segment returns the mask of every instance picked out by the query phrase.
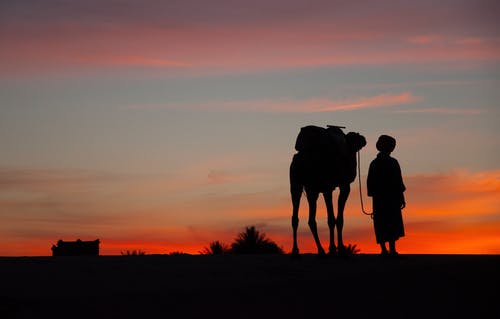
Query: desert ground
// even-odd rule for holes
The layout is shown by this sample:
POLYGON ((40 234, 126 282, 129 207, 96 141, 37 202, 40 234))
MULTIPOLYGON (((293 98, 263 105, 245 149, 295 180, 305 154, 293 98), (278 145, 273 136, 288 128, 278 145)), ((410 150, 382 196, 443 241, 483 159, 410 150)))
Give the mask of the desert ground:
POLYGON ((0 295, 0 318, 380 318, 500 318, 499 277, 500 255, 406 255, 396 259, 383 258, 379 256, 359 254, 346 258, 320 258, 315 255, 303 255, 297 261, 288 255, 226 255, 221 256, 187 255, 106 256, 92 257, 0 257, 1 290, 0 295))

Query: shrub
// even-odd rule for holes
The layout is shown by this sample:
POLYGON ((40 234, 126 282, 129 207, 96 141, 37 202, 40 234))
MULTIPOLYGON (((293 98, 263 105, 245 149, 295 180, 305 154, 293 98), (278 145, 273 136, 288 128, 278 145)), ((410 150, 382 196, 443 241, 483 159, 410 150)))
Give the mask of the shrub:
POLYGON ((238 254, 282 254, 284 250, 275 243, 275 242, 268 238, 267 239, 265 234, 258 231, 254 226, 249 226, 251 227, 246 227, 245 231, 240 233, 231 246, 231 253, 238 254))
POLYGON ((230 247, 227 245, 217 240, 210 243, 208 247, 204 247, 204 249, 199 253, 206 255, 219 255, 226 254, 230 252, 230 247))
POLYGON ((347 244, 349 245, 345 246, 345 251, 346 255, 350 256, 351 255, 355 255, 359 253, 360 251, 360 249, 358 249, 356 244, 352 245, 353 244, 347 244))
POLYGON ((123 256, 141 256, 145 255, 145 251, 143 251, 139 249, 140 250, 135 250, 129 251, 131 250, 122 251, 121 254, 123 256))
POLYGON ((188 255, 190 254, 184 252, 178 251, 172 251, 174 252, 170 252, 169 255, 173 256, 188 255))

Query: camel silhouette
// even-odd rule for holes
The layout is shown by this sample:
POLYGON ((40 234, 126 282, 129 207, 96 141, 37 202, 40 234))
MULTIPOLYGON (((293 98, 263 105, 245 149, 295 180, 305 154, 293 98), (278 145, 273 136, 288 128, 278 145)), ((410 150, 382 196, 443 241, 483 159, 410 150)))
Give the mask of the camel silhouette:
POLYGON ((345 249, 342 238, 344 208, 350 192, 350 184, 356 179, 356 153, 366 145, 366 139, 358 133, 350 132, 346 134, 341 130, 345 127, 330 126, 326 128, 314 126, 306 126, 301 128, 296 141, 295 148, 298 152, 293 157, 290 167, 290 187, 293 209, 292 217, 293 239, 292 255, 299 256, 299 251, 297 241, 297 230, 299 222, 298 214, 302 193, 305 191, 309 207, 309 216, 308 223, 316 244, 319 255, 326 255, 321 244, 318 233, 316 219, 317 199, 322 192, 326 206, 330 239, 329 254, 345 254, 345 249), (337 186, 340 190, 338 200, 338 212, 335 219, 332 194, 337 186), (334 235, 335 225, 337 227, 338 251, 335 245, 334 235))

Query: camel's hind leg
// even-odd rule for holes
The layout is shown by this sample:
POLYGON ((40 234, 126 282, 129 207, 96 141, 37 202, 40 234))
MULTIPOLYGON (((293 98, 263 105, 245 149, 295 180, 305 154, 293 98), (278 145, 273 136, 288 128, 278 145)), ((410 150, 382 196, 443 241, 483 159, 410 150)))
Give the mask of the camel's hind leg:
POLYGON ((303 182, 301 176, 301 171, 300 158, 297 153, 293 158, 290 168, 290 187, 292 202, 293 209, 292 214, 293 242, 292 255, 299 256, 299 251, 297 241, 297 231, 299 223, 299 217, 298 217, 300 202, 303 190, 303 182))
POLYGON ((307 193, 307 198, 309 206, 309 217, 308 224, 312 233, 318 250, 318 254, 321 255, 325 255, 325 252, 321 244, 318 233, 316 220, 317 200, 319 196, 319 192, 314 192, 310 191, 308 192, 307 193))
POLYGON ((327 216, 329 231, 330 238, 329 249, 329 254, 331 255, 335 255, 336 251, 334 233, 336 222, 334 214, 333 201, 333 199, 332 192, 324 192, 323 195, 327 211, 327 216))

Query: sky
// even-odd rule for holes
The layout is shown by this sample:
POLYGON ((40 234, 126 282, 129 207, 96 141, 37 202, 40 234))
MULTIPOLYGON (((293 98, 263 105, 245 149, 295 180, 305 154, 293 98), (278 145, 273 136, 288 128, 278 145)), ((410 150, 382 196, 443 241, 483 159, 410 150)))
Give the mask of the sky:
MULTIPOLYGON (((394 155, 402 167, 407 205, 403 212, 406 235, 397 242, 399 253, 500 254, 500 63, 500 4, 496 1, 359 1, 235 0, 132 1, 128 0, 0 1, 0 256, 48 256, 57 240, 101 240, 101 255, 116 255, 135 248, 153 254, 180 252, 196 254, 215 239, 229 244, 247 226, 254 225, 289 253, 292 241, 291 214, 288 173, 298 131, 305 125, 340 125, 365 136, 368 144, 361 152, 362 197, 369 211, 372 202, 366 193, 366 175, 370 161, 376 156, 375 142, 380 134, 388 134, 398 139, 394 155)), ((371 219, 361 213, 358 179, 353 183, 345 214, 344 242, 357 245, 362 253, 378 253, 371 219)), ((316 252, 307 223, 307 201, 302 197, 299 231, 300 252, 316 252)), ((325 207, 320 201, 317 221, 324 248, 329 247, 325 207)))

